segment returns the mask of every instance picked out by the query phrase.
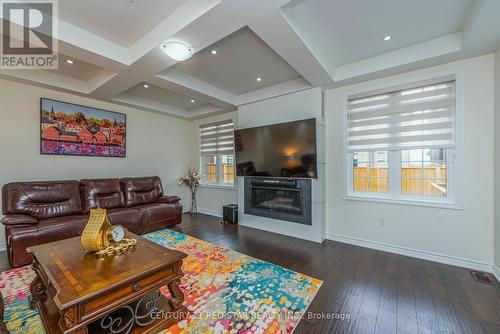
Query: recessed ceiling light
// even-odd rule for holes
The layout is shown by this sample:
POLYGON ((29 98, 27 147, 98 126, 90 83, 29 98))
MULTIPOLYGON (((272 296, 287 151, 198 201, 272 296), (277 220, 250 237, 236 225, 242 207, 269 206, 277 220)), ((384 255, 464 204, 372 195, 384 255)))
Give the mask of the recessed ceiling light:
POLYGON ((384 41, 388 41, 392 39, 392 36, 390 35, 388 35, 383 38, 384 41))
POLYGON ((181 42, 171 41, 173 42, 167 42, 162 45, 162 50, 171 58, 177 61, 183 61, 188 59, 192 56, 193 50, 191 47, 181 42))
POLYGON ((257 79, 257 82, 261 82, 262 80, 262 78, 261 77, 257 77, 256 81, 257 79))
POLYGON ((70 64, 74 64, 74 61, 70 59, 68 59, 67 58, 66 63, 70 64))
POLYGON ((211 53, 212 55, 216 55, 217 54, 217 50, 212 50, 211 53))
POLYGON ((193 99, 190 100, 191 103, 195 103, 196 101, 193 99))
POLYGON ((144 84, 143 87, 145 88, 149 88, 149 85, 148 84, 144 84))

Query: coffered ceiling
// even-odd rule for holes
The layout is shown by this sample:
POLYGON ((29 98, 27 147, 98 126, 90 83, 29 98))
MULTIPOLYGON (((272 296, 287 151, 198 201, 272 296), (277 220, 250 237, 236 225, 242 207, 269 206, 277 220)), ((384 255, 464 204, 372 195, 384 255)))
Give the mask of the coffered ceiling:
POLYGON ((84 61, 79 60, 77 66, 74 66, 74 63, 70 64, 66 61, 74 62, 71 57, 64 56, 61 53, 58 59, 58 70, 50 70, 50 72, 85 82, 90 80, 99 74, 103 69, 99 67, 84 61))
POLYGON ((318 86, 330 88, 491 52, 500 45, 500 0, 378 0, 160 0, 59 0, 59 69, 50 71, 38 70, 1 70, 0 77, 18 79, 103 100, 109 100, 146 110, 191 119, 229 111, 241 104, 318 86), (194 49, 193 57, 183 62, 176 62, 163 53, 160 46, 167 40, 183 41, 194 49), (391 40, 383 41, 385 36, 391 36, 391 40))
POLYGON ((127 48, 132 46, 158 25, 166 18, 174 14, 177 9, 186 4, 189 0, 151 0, 141 1, 119 0, 63 0, 59 2, 59 15, 62 20, 81 29, 127 48))
POLYGON ((285 13, 300 33, 314 49, 321 50, 334 66, 337 66, 375 56, 446 35, 460 32, 465 21, 467 12, 475 1, 467 0, 447 0, 391 1, 387 0, 373 1, 359 0, 308 0, 285 10, 285 13), (393 38, 387 43, 383 43, 383 37, 389 35, 393 38))
POLYGON ((141 83, 126 91, 123 95, 133 95, 145 99, 149 99, 163 103, 167 105, 170 104, 179 108, 190 110, 209 105, 213 107, 215 106, 208 104, 204 99, 195 98, 184 94, 177 93, 171 90, 166 89, 152 84, 146 83, 143 84, 141 83))
POLYGON ((236 95, 242 94, 292 80, 302 77, 272 49, 247 27, 245 27, 202 50, 188 60, 177 64, 172 68, 236 95))

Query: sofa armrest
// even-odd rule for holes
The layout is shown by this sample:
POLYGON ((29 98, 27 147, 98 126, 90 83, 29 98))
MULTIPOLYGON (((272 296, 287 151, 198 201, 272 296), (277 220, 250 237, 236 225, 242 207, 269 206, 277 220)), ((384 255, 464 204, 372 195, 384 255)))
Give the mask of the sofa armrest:
POLYGON ((174 204, 179 202, 181 199, 180 197, 176 196, 163 196, 158 199, 158 202, 170 204, 174 204))
POLYGON ((16 215, 8 215, 3 217, 1 221, 2 224, 5 225, 11 226, 18 225, 34 225, 38 224, 38 219, 28 215, 18 214, 14 214, 16 215))

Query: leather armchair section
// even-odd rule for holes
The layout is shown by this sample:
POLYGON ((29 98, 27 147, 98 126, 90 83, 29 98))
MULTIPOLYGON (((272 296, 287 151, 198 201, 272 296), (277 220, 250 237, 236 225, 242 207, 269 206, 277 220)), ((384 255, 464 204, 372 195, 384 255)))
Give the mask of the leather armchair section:
POLYGON ((5 230, 7 251, 8 259, 10 264, 15 267, 31 263, 32 258, 26 251, 26 247, 34 246, 39 244, 38 239, 37 226, 33 225, 32 226, 26 225, 24 226, 6 226, 5 230))
POLYGON ((134 233, 139 234, 144 234, 141 222, 141 215, 140 211, 135 208, 120 208, 118 209, 114 209, 108 210, 108 218, 111 224, 116 225, 121 225, 125 228, 134 233))
POLYGON ((142 205, 136 207, 141 213, 141 224, 143 229, 143 233, 148 233, 160 229, 169 227, 180 223, 182 215, 182 206, 178 204, 156 203, 151 203, 142 205))
POLYGON ((152 203, 156 202, 159 198, 163 196, 163 191, 160 178, 156 176, 154 177, 128 178, 124 178, 120 180, 122 186, 122 190, 124 194, 127 207, 131 207, 143 204, 152 203))
POLYGON ((2 218, 1 223, 5 225, 34 225, 38 224, 38 219, 35 218, 31 216, 19 214, 17 215, 9 215, 2 218))
POLYGON ((181 199, 180 197, 176 196, 163 196, 159 198, 157 202, 165 203, 169 204, 173 204, 178 203, 181 199))
POLYGON ((111 209, 125 207, 125 203, 119 179, 83 179, 81 183, 83 202, 83 213, 89 213, 90 209, 100 207, 100 208, 111 209))
POLYGON ((53 182, 24 182, 10 183, 3 186, 2 191, 3 215, 17 214, 25 214, 40 219, 63 216, 81 213, 80 183, 77 181, 57 181, 53 182))

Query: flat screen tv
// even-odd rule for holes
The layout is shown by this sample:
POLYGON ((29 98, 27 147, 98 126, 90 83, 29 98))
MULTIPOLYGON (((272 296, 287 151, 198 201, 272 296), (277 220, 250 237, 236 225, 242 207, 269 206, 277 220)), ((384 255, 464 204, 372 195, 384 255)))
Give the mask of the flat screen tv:
POLYGON ((295 177, 300 178, 317 178, 316 123, 315 119, 304 120, 236 130, 234 134, 236 158, 237 176, 295 177))

